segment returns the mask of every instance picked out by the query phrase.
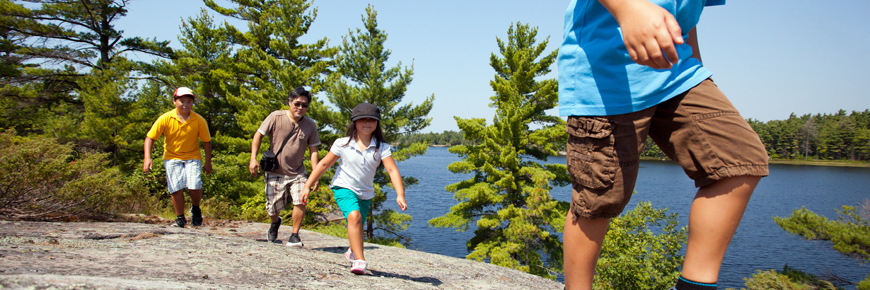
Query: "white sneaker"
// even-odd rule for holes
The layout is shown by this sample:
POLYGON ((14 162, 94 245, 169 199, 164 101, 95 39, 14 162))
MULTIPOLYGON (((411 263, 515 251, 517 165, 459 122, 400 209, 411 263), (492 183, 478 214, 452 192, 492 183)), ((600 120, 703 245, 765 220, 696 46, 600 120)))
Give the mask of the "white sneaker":
POLYGON ((364 275, 367 267, 367 262, 363 260, 355 260, 351 269, 351 272, 358 275, 364 275))
POLYGON ((352 251, 351 248, 348 248, 347 252, 344 253, 344 257, 350 262, 354 262, 356 260, 355 255, 352 251))

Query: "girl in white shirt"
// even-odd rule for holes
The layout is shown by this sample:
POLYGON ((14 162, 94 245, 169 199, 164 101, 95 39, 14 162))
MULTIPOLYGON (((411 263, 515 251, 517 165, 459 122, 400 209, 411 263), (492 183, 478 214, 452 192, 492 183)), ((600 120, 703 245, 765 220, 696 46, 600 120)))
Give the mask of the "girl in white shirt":
POLYGON ((374 196, 373 178, 381 161, 386 171, 389 175, 393 186, 397 194, 397 203, 403 211, 407 209, 401 176, 391 155, 390 147, 384 139, 380 123, 380 109, 372 104, 362 103, 353 108, 351 122, 348 127, 347 136, 336 140, 327 154, 312 170, 301 195, 302 203, 306 204, 311 188, 327 169, 331 167, 336 161, 340 160, 339 166, 332 180, 330 187, 333 191, 336 202, 346 218, 348 237, 350 246, 345 256, 352 264, 351 272, 355 274, 364 274, 367 266, 363 251, 363 222, 368 214, 371 200, 374 196))

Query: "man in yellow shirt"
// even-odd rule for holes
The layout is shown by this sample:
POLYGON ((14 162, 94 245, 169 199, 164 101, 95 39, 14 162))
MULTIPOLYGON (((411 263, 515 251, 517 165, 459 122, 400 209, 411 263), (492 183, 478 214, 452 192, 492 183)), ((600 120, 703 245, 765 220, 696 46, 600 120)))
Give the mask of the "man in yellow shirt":
POLYGON ((173 93, 173 102, 176 108, 160 116, 147 134, 144 144, 144 156, 143 171, 148 174, 152 165, 151 153, 153 142, 159 139, 161 135, 165 136, 163 157, 169 192, 171 192, 173 205, 177 218, 171 225, 175 227, 184 227, 186 223, 184 212, 185 207, 183 193, 184 188, 188 189, 193 205, 191 209, 193 226, 200 226, 202 222, 201 211, 199 207, 202 195, 202 183, 200 171, 204 170, 206 174, 210 174, 212 170, 211 161, 211 150, 210 135, 207 123, 203 117, 191 110, 195 99, 193 92, 188 87, 180 87, 173 93), (205 153, 205 163, 202 162, 198 143, 201 139, 205 153))

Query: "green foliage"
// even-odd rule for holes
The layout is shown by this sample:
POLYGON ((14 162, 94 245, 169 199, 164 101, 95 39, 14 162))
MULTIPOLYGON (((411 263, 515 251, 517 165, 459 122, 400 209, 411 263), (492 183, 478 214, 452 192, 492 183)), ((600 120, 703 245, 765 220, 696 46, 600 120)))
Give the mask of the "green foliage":
POLYGON ((537 43, 537 29, 517 22, 508 29, 508 42, 497 39, 500 57, 492 54, 489 62, 496 72, 495 79, 489 83, 497 95, 490 98, 497 111, 492 124, 487 126, 484 119, 455 119, 467 140, 475 140, 476 145, 460 145, 449 148, 451 152, 459 155, 463 159, 449 165, 448 169, 455 173, 474 173, 470 179, 449 185, 444 189, 454 193, 454 198, 459 201, 446 215, 429 220, 430 225, 438 227, 451 227, 464 232, 473 222, 478 226, 475 235, 466 245, 471 253, 466 258, 499 265, 554 279, 554 273, 561 271, 562 245, 558 238, 550 232, 561 232, 568 204, 552 199, 549 192, 554 184, 565 185, 568 181, 566 166, 559 164, 542 165, 534 160, 546 160, 547 155, 555 155, 556 144, 567 142, 564 121, 557 117, 548 116, 545 111, 557 105, 556 79, 548 79, 539 81, 534 78, 546 75, 556 56, 556 51, 544 54, 548 40, 537 43), (540 124, 540 129, 530 130, 531 123, 540 124))
POLYGON ((400 136, 396 142, 401 146, 416 143, 424 143, 433 145, 444 146, 467 145, 473 144, 471 140, 465 140, 463 133, 454 131, 444 131, 441 133, 436 133, 432 132, 428 133, 420 133, 404 135, 400 136))
MULTIPOLYGON (((782 271, 767 270, 763 272, 759 270, 751 278, 744 278, 746 288, 742 290, 776 290, 780 289, 785 290, 836 290, 845 289, 842 287, 835 287, 831 282, 820 279, 814 275, 810 274, 791 268, 786 265, 782 271)), ((727 290, 735 290, 732 287, 727 290)))
POLYGON ((822 114, 797 116, 793 114, 786 120, 774 120, 764 123, 757 120, 748 120, 753 129, 757 132, 772 158, 798 159, 849 160, 870 160, 870 110, 860 111, 852 111, 848 116, 845 110, 841 110, 834 114, 822 114))
MULTIPOLYGON (((401 62, 391 69, 385 66, 392 52, 384 47, 388 34, 377 28, 377 12, 370 5, 362 17, 364 28, 359 28, 345 36, 339 53, 336 57, 337 74, 332 76, 326 89, 327 97, 335 110, 320 102, 313 102, 309 115, 332 129, 334 138, 327 138, 330 146, 337 136, 344 136, 350 122, 352 108, 361 103, 369 103, 378 106, 381 111, 381 118, 379 122, 387 142, 393 141, 403 134, 415 133, 429 125, 432 119, 427 116, 432 108, 434 95, 430 96, 420 105, 408 104, 401 105, 407 87, 412 81, 413 68, 402 68, 401 62)), ((399 241, 407 241, 407 237, 401 236, 399 232, 407 227, 406 223, 412 218, 408 215, 381 210, 386 199, 384 187, 391 184, 389 177, 383 170, 378 170, 374 179, 375 189, 375 196, 372 200, 371 213, 367 226, 368 239, 373 240, 375 230, 394 235, 399 241)), ((422 143, 400 145, 392 154, 394 161, 399 162, 417 155, 425 154, 427 147, 422 143)), ((417 180, 411 177, 402 177, 406 191, 417 180)), ((321 183, 327 184, 331 171, 323 175, 321 183)))
MULTIPOLYGON (((794 282, 787 275, 781 274, 774 270, 769 270, 765 271, 757 270, 757 273, 750 278, 744 278, 746 288, 741 288, 744 290, 807 290, 814 289, 809 286, 794 282)), ((729 290, 733 290, 730 287, 729 290)))
POLYGON ((864 280, 860 281, 857 285, 857 289, 860 290, 870 290, 870 275, 867 275, 864 280))
POLYGON ((348 238, 347 233, 346 225, 344 221, 340 223, 320 224, 311 225, 308 230, 341 238, 346 239, 348 238))
POLYGON ((6 219, 37 220, 67 220, 109 214, 113 202, 125 202, 129 197, 120 181, 120 174, 116 168, 109 168, 106 163, 106 154, 96 153, 83 153, 77 154, 71 144, 62 145, 57 143, 55 139, 39 136, 31 138, 15 136, 14 129, 0 133, 0 205, 0 215, 6 219))
POLYGON ((856 207, 848 206, 843 206, 842 210, 837 210, 839 216, 837 221, 829 220, 810 211, 804 207, 798 210, 794 210, 791 216, 787 218, 773 217, 774 221, 781 227, 790 233, 799 235, 807 239, 816 240, 828 240, 832 242, 834 249, 842 253, 858 258, 863 262, 870 261, 870 222, 857 213, 856 207))
POLYGON ((594 289, 668 289, 680 275, 680 270, 684 257, 679 253, 687 238, 688 227, 678 227, 677 213, 667 214, 666 209, 653 209, 650 202, 641 202, 632 210, 611 220, 607 235, 603 243, 599 259, 597 263, 594 289))

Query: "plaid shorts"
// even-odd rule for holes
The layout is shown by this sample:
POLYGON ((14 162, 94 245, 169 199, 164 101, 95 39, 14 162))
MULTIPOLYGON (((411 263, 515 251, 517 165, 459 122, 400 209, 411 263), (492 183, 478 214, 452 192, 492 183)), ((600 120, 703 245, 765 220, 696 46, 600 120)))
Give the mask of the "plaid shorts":
POLYGON ((195 190, 202 189, 202 182, 201 178, 202 164, 201 160, 196 159, 186 160, 171 159, 169 160, 164 160, 164 165, 166 173, 168 188, 169 192, 172 193, 178 192, 184 189, 195 190))
POLYGON ((285 209, 290 198, 294 205, 302 205, 301 194, 308 178, 303 175, 289 176, 266 171, 265 174, 266 212, 271 216, 279 215, 280 211, 285 209))

